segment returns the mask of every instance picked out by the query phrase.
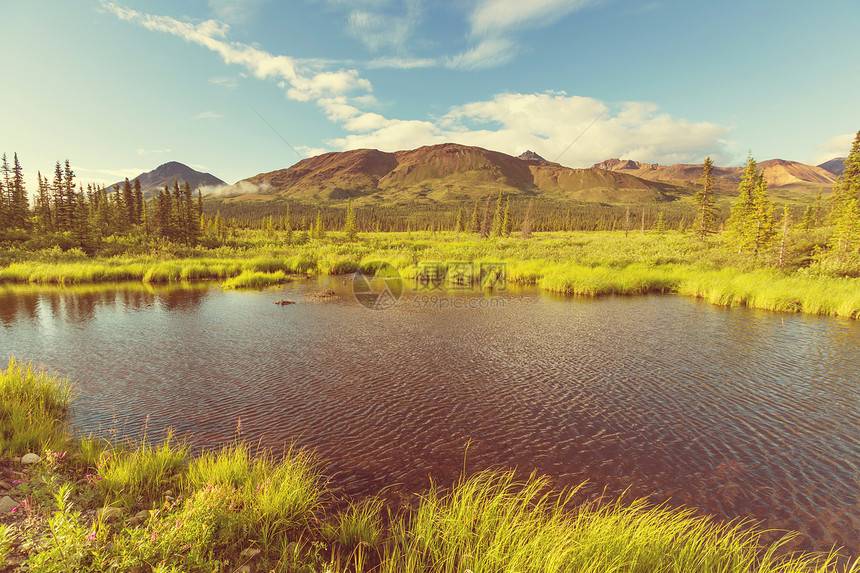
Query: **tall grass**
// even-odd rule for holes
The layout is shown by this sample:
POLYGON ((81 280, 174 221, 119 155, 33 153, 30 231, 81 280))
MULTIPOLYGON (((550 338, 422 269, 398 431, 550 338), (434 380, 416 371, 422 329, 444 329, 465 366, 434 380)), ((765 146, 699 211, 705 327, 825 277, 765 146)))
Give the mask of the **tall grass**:
POLYGON ((225 280, 222 286, 225 289, 250 288, 257 288, 282 283, 287 279, 286 274, 282 271, 270 272, 248 271, 247 270, 234 277, 225 280))
POLYGON ((7 368, 0 372, 0 455, 18 456, 30 452, 40 453, 47 449, 58 450, 62 448, 67 438, 64 417, 69 406, 72 392, 72 387, 68 379, 62 379, 33 368, 31 364, 20 364, 11 356, 7 368))
POLYGON ((568 506, 573 492, 557 495, 550 493, 547 480, 534 477, 520 484, 515 481, 512 473, 485 472, 472 477, 445 495, 435 488, 426 496, 415 514, 395 526, 392 541, 387 547, 380 570, 399 573, 472 571, 565 572, 600 571, 627 572, 746 573, 831 571, 836 565, 836 554, 821 556, 810 555, 776 556, 786 539, 766 547, 760 544, 760 533, 741 524, 725 525, 696 515, 690 510, 650 507, 642 501, 607 504, 591 503, 571 510, 568 506))

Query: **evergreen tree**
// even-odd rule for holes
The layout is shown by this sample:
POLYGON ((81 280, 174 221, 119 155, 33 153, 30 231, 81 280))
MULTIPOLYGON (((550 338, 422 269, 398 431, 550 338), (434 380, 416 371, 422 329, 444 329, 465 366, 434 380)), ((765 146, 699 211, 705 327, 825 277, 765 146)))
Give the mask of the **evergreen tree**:
POLYGON ((531 237, 533 221, 533 212, 534 198, 531 198, 528 205, 524 218, 523 223, 521 230, 521 237, 523 240, 527 239, 531 237))
POLYGON ((704 161, 703 169, 701 177, 702 187, 695 195, 695 201, 697 208, 697 216, 695 226, 695 232, 699 240, 703 241, 706 234, 714 232, 714 227, 716 219, 716 206, 713 189, 714 185, 713 166, 713 162, 709 156, 704 161))
POLYGON ((511 219, 510 202, 510 196, 508 196, 506 200, 505 208, 501 226, 501 235, 505 237, 510 235, 512 223, 511 219))
POLYGON ((625 214, 625 220, 624 227, 625 237, 627 237, 629 233, 630 229, 630 208, 631 207, 627 206, 625 214))
POLYGON ((833 201, 833 208, 831 214, 831 220, 834 230, 830 245, 834 251, 842 253, 855 250, 860 242, 860 131, 858 131, 848 155, 844 163, 844 170, 834 186, 833 201))
POLYGON ((123 230, 128 230, 135 222, 135 203, 134 191, 131 182, 126 177, 122 187, 122 201, 123 211, 121 214, 123 230))
POLYGON ((663 211, 659 211, 658 219, 656 223, 656 230, 659 234, 663 234, 665 232, 665 228, 664 217, 663 211))
POLYGON ((755 193, 759 180, 756 170, 757 164, 750 154, 739 185, 739 197, 732 207, 730 216, 726 223, 726 231, 729 243, 739 253, 752 250, 756 224, 755 193))
POLYGON ((316 220, 313 232, 313 238, 320 240, 325 238, 325 230, 322 221, 321 213, 318 209, 317 213, 316 220))
POLYGON ((356 218, 352 203, 351 197, 348 201, 345 225, 344 226, 343 231, 345 234, 348 241, 355 241, 357 236, 356 218))
POLYGON ((463 210, 460 206, 457 216, 455 224, 455 234, 458 239, 460 234, 463 220, 463 210))
POLYGON ((40 172, 37 172, 38 192, 36 199, 35 212, 36 223, 40 231, 47 234, 53 230, 51 206, 51 192, 49 183, 47 179, 42 177, 40 172))
POLYGON ((782 226, 781 237, 777 257, 777 265, 779 268, 783 268, 786 262, 787 254, 790 247, 792 238, 791 233, 791 218, 790 211, 788 206, 784 206, 783 209, 782 226))
POLYGON ((496 208, 492 223, 491 235, 495 237, 502 235, 503 211, 503 193, 500 189, 496 203, 496 208))
POLYGON ((490 203, 491 199, 488 195, 486 201, 483 218, 480 229, 481 236, 485 238, 489 237, 490 233, 491 218, 490 203))
POLYGON ((770 247, 775 236, 774 223, 774 208, 767 195, 767 185, 763 174, 759 174, 754 195, 753 210, 754 220, 749 222, 749 229, 751 233, 750 242, 752 244, 754 257, 757 257, 762 251, 766 250, 770 247))
POLYGON ((479 232, 480 228, 479 213, 479 202, 476 200, 470 223, 468 229, 467 227, 467 232, 479 232))
POLYGON ((133 190, 134 204, 132 225, 137 225, 143 223, 144 213, 144 200, 140 182, 136 177, 133 183, 133 190))

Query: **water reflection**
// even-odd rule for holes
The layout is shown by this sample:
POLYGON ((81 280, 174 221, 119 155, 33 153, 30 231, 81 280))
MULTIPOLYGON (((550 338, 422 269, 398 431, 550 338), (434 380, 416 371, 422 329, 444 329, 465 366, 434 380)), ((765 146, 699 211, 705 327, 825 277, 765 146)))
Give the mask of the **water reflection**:
POLYGON ((158 306, 167 311, 178 310, 192 311, 204 301, 212 285, 207 283, 184 283, 169 285, 151 285, 140 282, 76 285, 72 286, 0 284, 0 322, 7 328, 12 328, 21 321, 35 322, 48 317, 54 321, 69 324, 79 324, 94 320, 99 309, 109 309, 114 312, 128 312, 158 306))
MULTIPOLYGON (((290 441, 318 450, 336 475, 334 485, 352 494, 375 493, 392 483, 412 492, 426 487, 431 476, 443 484, 455 481, 461 472, 499 466, 548 474, 559 487, 589 480, 588 495, 629 493, 696 507, 726 519, 753 518, 765 526, 803 531, 795 547, 826 550, 836 542, 860 554, 860 392, 858 386, 860 327, 852 321, 719 308, 697 301, 671 296, 569 300, 522 288, 500 295, 500 305, 411 305, 409 292, 393 310, 372 312, 357 305, 343 281, 323 279, 260 292, 225 292, 207 287, 150 289, 141 285, 113 288, 0 291, 0 347, 76 378, 81 393, 74 422, 86 430, 135 434, 148 422, 152 431, 169 426, 195 435, 198 447, 232 441, 240 417, 244 438, 277 448, 290 441), (322 302, 307 294, 332 287, 339 297, 322 302), (285 297, 298 303, 284 308, 272 303, 285 297)), ((472 298, 473 293, 444 293, 446 297, 472 298)))

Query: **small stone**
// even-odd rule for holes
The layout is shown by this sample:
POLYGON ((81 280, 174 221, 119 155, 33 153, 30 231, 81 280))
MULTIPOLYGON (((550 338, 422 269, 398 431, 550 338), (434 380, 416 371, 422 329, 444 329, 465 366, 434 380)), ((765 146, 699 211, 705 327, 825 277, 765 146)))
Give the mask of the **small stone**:
POLYGON ((105 507, 99 509, 96 514, 98 519, 107 522, 111 522, 119 519, 124 513, 123 509, 118 507, 105 507))
POLYGON ((129 525, 134 526, 138 525, 144 522, 149 518, 150 514, 150 510, 142 510, 133 516, 129 521, 129 525))
POLYGON ((171 490, 169 489, 165 491, 164 490, 164 495, 167 496, 173 496, 174 494, 175 493, 171 490))
POLYGON ((276 302, 274 304, 283 306, 296 304, 295 302, 287 299, 283 299, 285 300, 274 301, 276 302))
POLYGON ((244 550, 240 553, 240 559, 247 561, 251 560, 258 556, 261 552, 261 550, 253 547, 249 547, 244 550))
POLYGON ((11 490, 12 488, 12 486, 6 482, 4 481, 0 481, 0 489, 7 490, 11 490))
POLYGON ((21 457, 20 463, 24 465, 29 465, 37 463, 41 461, 41 458, 37 454, 33 453, 28 453, 21 457))
POLYGON ((234 570, 233 573, 251 573, 252 569, 249 565, 244 565, 234 570))
POLYGON ((19 503, 10 497, 5 495, 0 501, 0 514, 7 513, 18 507, 19 503))

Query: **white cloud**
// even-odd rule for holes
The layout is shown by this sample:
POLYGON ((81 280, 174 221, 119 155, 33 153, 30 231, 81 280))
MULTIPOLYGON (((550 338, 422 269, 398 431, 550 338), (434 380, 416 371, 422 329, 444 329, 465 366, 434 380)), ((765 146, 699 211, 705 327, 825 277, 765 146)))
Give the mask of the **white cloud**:
POLYGON ((138 148, 137 151, 138 155, 157 154, 162 154, 171 153, 173 150, 168 148, 164 149, 155 149, 147 150, 142 148, 138 148))
POLYGON ((593 98, 566 95, 563 91, 527 94, 501 94, 488 101, 473 102, 453 108, 445 115, 432 121, 407 121, 386 119, 376 114, 355 115, 344 121, 344 127, 354 132, 344 137, 327 142, 339 149, 371 148, 392 151, 451 141, 467 145, 473 145, 517 155, 527 149, 532 149, 544 157, 572 167, 588 167, 611 156, 658 163, 697 162, 709 154, 718 161, 726 161, 732 156, 724 139, 729 130, 725 127, 705 122, 692 122, 661 113, 654 104, 639 102, 628 102, 611 105, 593 98), (580 136, 575 145, 567 147, 580 136))
POLYGON ((838 135, 827 141, 815 146, 819 150, 809 162, 812 165, 817 165, 838 157, 847 157, 856 134, 849 133, 838 135))
POLYGON ((107 1, 102 4, 120 19, 139 24, 150 30, 168 33, 204 47, 219 54, 225 63, 240 65, 258 79, 276 79, 287 92, 288 97, 301 101, 341 95, 356 90, 371 91, 370 81, 360 77, 356 70, 345 70, 317 72, 303 68, 292 58, 282 55, 274 55, 258 48, 237 42, 226 41, 230 26, 214 20, 208 20, 196 25, 164 16, 152 15, 121 7, 114 2, 107 1))
POLYGON ((507 63, 515 57, 517 49, 516 44, 510 40, 505 38, 494 37, 485 39, 472 48, 456 55, 448 59, 448 67, 470 70, 498 67, 507 63))
POLYGON ((514 37, 518 31, 529 28, 545 27, 574 12, 594 3, 597 0, 477 0, 469 17, 470 27, 470 35, 475 45, 449 59, 449 66, 464 69, 479 69, 502 66, 515 57, 518 50, 514 37))
POLYGON ((210 111, 204 111, 194 116, 194 119, 212 119, 223 118, 223 115, 216 112, 210 111))
POLYGON ((203 186, 199 188, 203 196, 233 196, 257 193, 265 193, 273 187, 267 181, 261 184, 257 184, 243 180, 231 185, 207 186, 203 186))
POLYGON ((229 89, 233 89, 238 87, 238 79, 234 77, 219 76, 221 77, 210 78, 208 83, 229 89))
POLYGON ((385 68, 402 69, 412 69, 433 67, 438 65, 438 60, 430 58, 419 58, 397 57, 392 56, 390 57, 384 57, 376 58, 367 62, 366 66, 371 69, 385 68))

